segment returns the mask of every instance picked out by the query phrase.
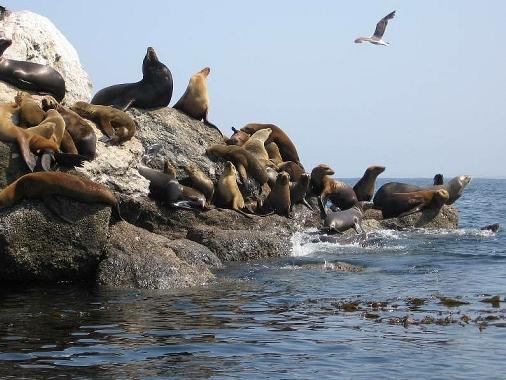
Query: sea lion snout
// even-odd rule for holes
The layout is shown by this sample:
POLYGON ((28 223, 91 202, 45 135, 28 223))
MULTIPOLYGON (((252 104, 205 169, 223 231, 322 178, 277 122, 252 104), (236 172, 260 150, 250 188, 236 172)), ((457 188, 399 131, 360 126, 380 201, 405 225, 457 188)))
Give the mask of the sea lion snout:
POLYGON ((210 73, 210 67, 207 67, 203 68, 200 72, 200 73, 206 75, 204 76, 208 76, 210 73))
POLYGON ((155 51, 153 47, 148 47, 147 50, 146 57, 151 61, 158 61, 158 59, 155 51))

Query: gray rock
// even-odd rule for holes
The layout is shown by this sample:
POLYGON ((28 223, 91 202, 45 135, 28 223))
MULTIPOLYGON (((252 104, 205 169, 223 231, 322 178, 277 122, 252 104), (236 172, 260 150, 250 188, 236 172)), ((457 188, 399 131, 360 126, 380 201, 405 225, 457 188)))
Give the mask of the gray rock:
POLYGON ((170 247, 171 243, 169 239, 134 226, 125 222, 120 222, 111 227, 109 240, 105 252, 105 259, 99 264, 98 277, 98 283, 103 286, 118 288, 167 289, 183 288, 205 284, 214 278, 213 274, 205 267, 198 265, 193 266, 178 257, 170 247))
POLYGON ((6 143, 0 142, 0 189, 5 187, 16 179, 22 175, 27 173, 28 169, 24 161, 20 155, 18 148, 17 143, 6 143))
POLYGON ((175 253, 178 257, 193 266, 197 266, 215 268, 222 268, 223 265, 219 258, 210 250, 206 247, 196 242, 186 239, 178 239, 169 241, 169 246, 175 253))
POLYGON ((86 204, 72 201, 61 198, 62 206, 70 216, 79 220, 73 224, 67 224, 46 208, 44 204, 38 201, 25 201, 12 207, 0 211, 0 279, 5 281, 18 282, 36 281, 41 282, 55 282, 63 280, 79 281, 89 279, 95 275, 97 266, 107 239, 108 227, 111 211, 110 207, 97 204, 86 204))

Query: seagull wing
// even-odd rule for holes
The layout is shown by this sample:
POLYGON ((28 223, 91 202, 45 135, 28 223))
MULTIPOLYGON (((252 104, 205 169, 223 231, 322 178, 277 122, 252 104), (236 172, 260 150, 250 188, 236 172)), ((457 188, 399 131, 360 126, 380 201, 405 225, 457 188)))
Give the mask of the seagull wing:
POLYGON ((377 23, 375 31, 373 35, 373 37, 380 39, 381 39, 384 33, 389 20, 393 18, 394 18, 396 10, 384 17, 377 23))

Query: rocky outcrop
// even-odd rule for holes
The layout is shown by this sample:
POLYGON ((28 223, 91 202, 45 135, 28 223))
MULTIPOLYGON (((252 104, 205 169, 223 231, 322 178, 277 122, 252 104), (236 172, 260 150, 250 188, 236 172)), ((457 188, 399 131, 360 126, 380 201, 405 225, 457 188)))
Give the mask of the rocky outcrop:
POLYGON ((365 218, 378 220, 380 228, 385 229, 401 230, 413 228, 431 228, 454 229, 458 229, 458 210, 453 206, 448 206, 444 205, 438 214, 431 210, 426 210, 419 212, 400 218, 382 219, 381 212, 380 210, 367 210, 365 213, 365 218))
POLYGON ((105 206, 97 204, 86 204, 72 201, 61 198, 61 206, 70 217, 78 221, 73 224, 65 223, 50 211, 40 201, 25 201, 13 207, 0 211, 0 277, 1 281, 24 282, 47 282, 88 280, 94 277, 107 239, 111 209, 105 206))
MULTIPOLYGON (((4 57, 11 59, 27 61, 51 66, 61 74, 65 81, 67 93, 63 101, 68 105, 80 100, 87 101, 91 99, 92 84, 90 78, 81 66, 77 52, 59 30, 47 18, 28 11, 20 11, 7 13, 0 21, 0 38, 8 38, 12 40, 12 45, 4 52, 4 57)), ((19 89, 4 82, 0 82, 0 102, 12 101, 19 89)))

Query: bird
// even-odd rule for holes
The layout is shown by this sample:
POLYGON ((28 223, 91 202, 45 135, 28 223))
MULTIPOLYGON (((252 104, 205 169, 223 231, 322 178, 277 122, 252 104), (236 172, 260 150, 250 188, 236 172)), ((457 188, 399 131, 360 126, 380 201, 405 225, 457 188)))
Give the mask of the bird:
POLYGON ((384 33, 389 20, 394 18, 396 12, 395 10, 384 17, 377 23, 376 28, 374 34, 370 37, 359 37, 353 42, 357 43, 368 42, 377 45, 389 46, 390 44, 382 39, 384 33))

